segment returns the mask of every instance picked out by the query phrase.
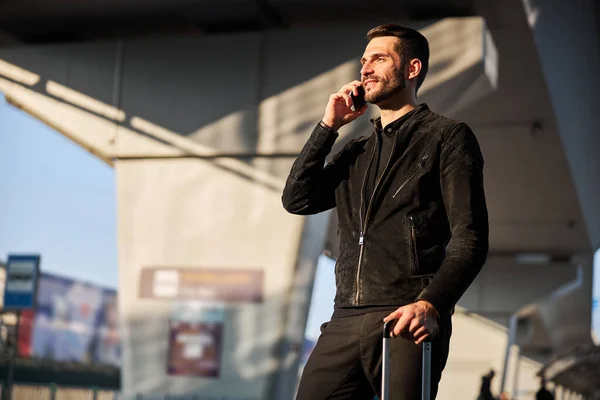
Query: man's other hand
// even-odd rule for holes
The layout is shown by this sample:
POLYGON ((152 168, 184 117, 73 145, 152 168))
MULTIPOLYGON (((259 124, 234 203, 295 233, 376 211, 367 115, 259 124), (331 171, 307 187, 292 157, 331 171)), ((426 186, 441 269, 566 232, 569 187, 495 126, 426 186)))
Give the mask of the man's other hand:
POLYGON ((396 337, 400 336, 405 339, 413 341, 418 345, 424 341, 436 335, 439 329, 438 320, 438 313, 432 304, 423 300, 419 301, 399 308, 385 317, 383 321, 397 320, 391 333, 391 337, 396 337))

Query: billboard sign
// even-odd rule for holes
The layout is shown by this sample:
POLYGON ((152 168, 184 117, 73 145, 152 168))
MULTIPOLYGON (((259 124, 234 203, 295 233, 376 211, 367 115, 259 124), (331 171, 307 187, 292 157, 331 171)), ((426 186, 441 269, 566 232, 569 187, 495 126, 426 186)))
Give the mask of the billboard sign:
POLYGON ((117 296, 116 290, 103 288, 98 286, 63 277, 42 273, 39 280, 39 287, 35 310, 23 312, 19 334, 19 350, 21 355, 39 358, 48 358, 59 361, 86 362, 119 366, 121 350, 118 327, 117 296))
POLYGON ((5 310, 22 310, 31 309, 35 306, 38 283, 40 259, 40 255, 9 255, 6 264, 6 273, 3 306, 5 310))
POLYGON ((211 378, 219 378, 221 369, 221 356, 225 319, 225 309, 223 305, 217 304, 208 304, 201 302, 183 302, 174 304, 169 323, 170 324, 167 374, 172 375, 211 378))
POLYGON ((143 269, 141 274, 140 297, 150 299, 177 300, 204 301, 230 301, 261 302, 263 298, 263 278, 264 272, 260 270, 239 270, 217 269, 148 267, 143 269))

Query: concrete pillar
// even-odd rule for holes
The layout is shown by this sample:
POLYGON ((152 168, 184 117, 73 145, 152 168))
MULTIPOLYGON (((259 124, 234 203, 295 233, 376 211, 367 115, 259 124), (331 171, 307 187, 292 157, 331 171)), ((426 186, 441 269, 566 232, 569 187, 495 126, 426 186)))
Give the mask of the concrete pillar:
MULTIPOLYGON (((280 205, 280 191, 240 176, 208 160, 120 161, 116 163, 118 194, 120 283, 120 302, 124 324, 123 385, 127 393, 199 393, 203 395, 257 398, 272 398, 273 378, 284 367, 289 375, 296 376, 291 369, 302 345, 303 331, 316 261, 323 247, 326 215, 304 219, 287 214, 280 205), (217 376, 178 376, 167 368, 168 359, 173 369, 177 364, 172 343, 176 320, 185 319, 178 307, 186 307, 185 302, 160 293, 160 285, 168 286, 170 278, 157 276, 178 268, 181 284, 198 290, 189 300, 207 300, 199 309, 209 314, 212 307, 221 310, 222 335, 220 352, 215 360, 219 364, 217 376), (219 292, 219 287, 230 286, 234 293, 219 292), (153 281, 147 281, 144 275, 154 269, 153 281), (248 274, 259 274, 257 281, 248 274)), ((183 369, 186 362, 179 359, 179 363, 183 369)))
POLYGON ((555 392, 556 398, 556 400, 564 400, 564 388, 561 386, 557 386, 556 393, 555 392))

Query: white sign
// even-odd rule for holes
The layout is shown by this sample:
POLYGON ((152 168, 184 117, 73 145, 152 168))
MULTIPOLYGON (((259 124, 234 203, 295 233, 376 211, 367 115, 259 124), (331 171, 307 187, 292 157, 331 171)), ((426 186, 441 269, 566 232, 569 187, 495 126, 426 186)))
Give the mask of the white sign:
POLYGON ((178 271, 167 270, 163 271, 160 270, 155 273, 154 277, 153 288, 153 293, 155 297, 159 298, 163 297, 172 298, 176 298, 179 293, 180 279, 178 271))
POLYGON ((16 261, 12 261, 8 270, 8 275, 6 281, 6 290, 13 292, 32 292, 34 289, 37 267, 37 262, 30 260, 20 260, 16 261))

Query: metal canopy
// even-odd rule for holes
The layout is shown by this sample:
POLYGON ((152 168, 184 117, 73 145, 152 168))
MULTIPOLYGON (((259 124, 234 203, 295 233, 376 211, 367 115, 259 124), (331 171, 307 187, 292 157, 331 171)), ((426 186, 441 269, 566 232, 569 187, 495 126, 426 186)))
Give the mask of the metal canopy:
POLYGON ((578 347, 553 359, 544 366, 539 375, 549 381, 575 392, 596 398, 600 392, 600 346, 592 345, 578 347))

